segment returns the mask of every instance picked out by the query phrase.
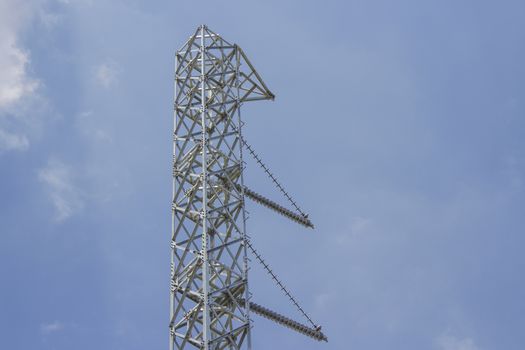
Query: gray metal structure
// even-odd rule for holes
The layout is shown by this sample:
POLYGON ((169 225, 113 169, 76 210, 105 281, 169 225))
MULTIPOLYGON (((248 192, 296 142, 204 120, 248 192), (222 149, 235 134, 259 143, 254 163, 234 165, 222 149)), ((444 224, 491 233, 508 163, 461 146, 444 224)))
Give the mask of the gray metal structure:
POLYGON ((231 44, 202 24, 176 54, 173 161, 172 239, 170 305, 170 349, 251 349, 251 311, 318 340, 326 340, 325 336, 306 314, 251 244, 246 233, 245 198, 249 198, 304 226, 314 226, 243 138, 240 108, 245 101, 272 100, 274 97, 239 46, 231 44), (252 302, 248 286, 248 249, 254 255, 312 326, 306 326, 252 302), (248 150, 298 212, 287 209, 247 188, 243 179, 243 149, 248 150))

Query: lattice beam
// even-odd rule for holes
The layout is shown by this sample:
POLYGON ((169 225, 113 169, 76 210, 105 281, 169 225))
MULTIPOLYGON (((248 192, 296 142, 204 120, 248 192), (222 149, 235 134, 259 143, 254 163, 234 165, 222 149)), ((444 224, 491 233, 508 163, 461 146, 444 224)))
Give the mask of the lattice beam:
POLYGON ((244 200, 240 131, 241 125, 239 109, 241 104, 248 101, 274 99, 274 95, 268 89, 242 50, 236 45, 228 42, 202 25, 176 54, 177 66, 175 76, 173 194, 172 254, 170 308, 170 349, 250 349, 250 328, 246 247, 244 200))

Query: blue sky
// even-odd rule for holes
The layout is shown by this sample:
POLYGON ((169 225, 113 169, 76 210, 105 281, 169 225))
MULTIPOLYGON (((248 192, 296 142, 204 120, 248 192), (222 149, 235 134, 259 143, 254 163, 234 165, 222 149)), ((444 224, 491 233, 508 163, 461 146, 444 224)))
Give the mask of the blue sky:
MULTIPOLYGON (((212 30, 241 45, 277 98, 274 102, 253 103, 242 108, 246 137, 311 217, 317 229, 306 230, 250 203, 248 229, 253 242, 329 337, 329 343, 317 343, 254 315, 254 349, 341 349, 460 350, 523 349, 525 341, 525 259, 523 255, 525 219, 525 26, 523 1, 276 1, 268 1, 0 0, 0 349, 167 349, 171 172, 171 131, 174 53, 199 24, 206 23, 212 30)), ((251 283, 254 301, 300 319, 253 260, 251 283)), ((255 190, 282 201, 268 179, 250 162, 245 181, 255 190)))

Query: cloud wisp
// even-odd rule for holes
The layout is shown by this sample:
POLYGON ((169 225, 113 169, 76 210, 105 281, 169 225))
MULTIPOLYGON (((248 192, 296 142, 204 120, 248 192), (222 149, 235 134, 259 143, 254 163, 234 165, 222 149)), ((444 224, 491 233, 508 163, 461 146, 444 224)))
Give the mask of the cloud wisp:
POLYGON ((55 209, 55 221, 62 222, 69 218, 74 214, 78 212, 83 208, 84 204, 82 200, 80 192, 73 182, 72 173, 70 167, 57 160, 50 160, 47 165, 38 172, 38 178, 45 186, 49 194, 49 197, 55 209))
POLYGON ((97 83, 105 88, 109 88, 117 83, 121 70, 120 66, 115 62, 110 60, 110 61, 105 62, 96 67, 95 72, 95 76, 97 83))
POLYGON ((0 129, 0 153, 4 151, 9 151, 13 150, 22 151, 26 150, 29 146, 29 141, 27 136, 19 134, 10 133, 4 130, 0 129))
POLYGON ((437 349, 442 350, 480 350, 474 343, 473 339, 469 338, 460 338, 448 335, 444 335, 436 338, 436 343, 437 349))
POLYGON ((65 328, 63 323, 62 323, 58 321, 53 321, 55 322, 46 323, 42 323, 40 326, 40 332, 45 335, 58 332, 63 330, 65 328))

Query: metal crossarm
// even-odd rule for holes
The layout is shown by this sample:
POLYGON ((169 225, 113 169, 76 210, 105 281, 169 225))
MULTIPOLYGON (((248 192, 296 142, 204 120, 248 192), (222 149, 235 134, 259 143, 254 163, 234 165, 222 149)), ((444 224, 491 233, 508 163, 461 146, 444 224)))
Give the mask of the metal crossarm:
MULTIPOLYGON (((314 228, 313 223, 309 220, 307 216, 300 215, 259 194, 245 186, 242 186, 236 183, 237 190, 244 193, 245 196, 260 204, 261 204, 294 221, 306 227, 314 228)), ((217 176, 224 186, 229 189, 231 188, 232 184, 228 182, 226 178, 221 175, 217 174, 217 176)), ((238 168, 233 168, 232 171, 238 171, 238 168)))
POLYGON ((254 312, 262 316, 296 331, 317 340, 322 341, 328 341, 328 339, 321 331, 320 327, 311 328, 276 312, 257 304, 253 302, 250 302, 250 309, 254 312))
POLYGON ((277 203, 272 201, 265 197, 246 187, 244 189, 245 196, 246 196, 254 201, 259 203, 267 207, 288 218, 306 227, 314 228, 313 223, 309 220, 307 216, 299 215, 286 208, 283 207, 277 203))

